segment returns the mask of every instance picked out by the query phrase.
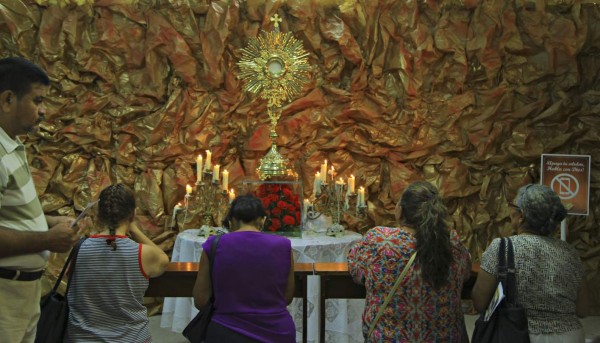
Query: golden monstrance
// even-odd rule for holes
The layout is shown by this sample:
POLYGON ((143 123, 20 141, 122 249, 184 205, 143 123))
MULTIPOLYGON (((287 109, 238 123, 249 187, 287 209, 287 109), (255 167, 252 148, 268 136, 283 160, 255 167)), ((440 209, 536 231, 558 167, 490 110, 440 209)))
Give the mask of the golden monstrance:
POLYGON ((276 141, 277 135, 276 126, 281 115, 281 107, 285 101, 290 101, 301 92, 303 87, 308 82, 308 73, 310 69, 307 58, 308 54, 305 50, 301 42, 289 33, 282 33, 279 29, 279 23, 283 20, 276 14, 269 19, 274 23, 274 30, 270 32, 262 31, 258 37, 250 39, 246 48, 242 49, 242 57, 238 64, 240 71, 239 77, 244 83, 244 90, 254 94, 267 101, 267 113, 270 119, 270 137, 272 141, 272 145, 268 153, 260 160, 260 164, 257 170, 260 180, 265 180, 272 177, 289 175, 288 162, 277 150, 276 141))

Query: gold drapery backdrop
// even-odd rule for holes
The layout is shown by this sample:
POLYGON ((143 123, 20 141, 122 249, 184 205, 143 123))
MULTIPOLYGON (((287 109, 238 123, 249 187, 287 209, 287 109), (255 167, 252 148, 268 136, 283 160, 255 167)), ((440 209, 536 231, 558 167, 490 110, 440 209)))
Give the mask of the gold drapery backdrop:
POLYGON ((423 178, 437 185, 450 207, 454 224, 476 262, 492 238, 512 234, 507 204, 522 184, 539 181, 540 153, 588 154, 592 156, 591 209, 589 216, 568 216, 569 242, 577 248, 586 266, 586 277, 595 313, 600 313, 600 207, 600 35, 600 7, 576 0, 556 1, 438 1, 348 0, 228 1, 106 0, 92 1, 10 0, 0 4, 0 56, 22 55, 45 67, 53 81, 47 119, 39 132, 26 138, 37 189, 46 211, 71 214, 82 209, 108 183, 120 181, 135 187, 140 217, 151 236, 167 251, 173 246, 174 233, 164 231, 175 204, 183 198, 186 184, 194 181, 195 156, 211 148, 214 162, 229 170, 233 188, 245 177, 253 177, 259 160, 270 147, 266 104, 243 93, 236 64, 248 39, 271 25, 268 18, 277 13, 283 20, 280 29, 303 41, 312 67, 310 81, 302 95, 284 107, 278 127, 280 153, 294 162, 308 196, 314 175, 325 158, 343 175, 355 174, 358 185, 367 185, 368 219, 360 222, 346 218, 351 229, 363 231, 375 224, 392 224, 394 205, 407 183, 423 178))

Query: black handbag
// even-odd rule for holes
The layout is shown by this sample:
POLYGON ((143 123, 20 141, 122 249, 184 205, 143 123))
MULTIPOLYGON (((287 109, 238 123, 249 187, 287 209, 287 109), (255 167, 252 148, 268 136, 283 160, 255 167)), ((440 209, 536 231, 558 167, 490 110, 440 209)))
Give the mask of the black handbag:
POLYGON ((41 312, 37 327, 35 343, 62 343, 64 334, 67 326, 69 314, 67 295, 71 282, 72 276, 74 272, 76 259, 80 246, 86 238, 84 236, 71 251, 51 291, 41 299, 40 304, 41 312), (57 290, 66 271, 69 267, 71 264, 67 287, 64 296, 58 293, 57 290))
POLYGON ((488 321, 484 321, 484 312, 476 321, 471 343, 530 343, 529 337, 526 310, 517 303, 517 294, 518 294, 516 282, 513 245, 509 238, 502 238, 500 244, 498 255, 498 277, 504 290, 505 297, 494 311, 488 321), (505 245, 507 243, 508 253, 508 262, 507 260, 505 245))
MULTIPOLYGON (((207 331, 214 309, 214 288, 207 304, 200 309, 198 313, 185 328, 182 333, 191 343, 199 343, 204 341, 206 337, 207 331)), ((221 235, 215 237, 211 245, 210 254, 207 254, 209 258, 209 273, 211 276, 211 286, 212 284, 212 273, 215 253, 218 242, 221 237, 221 235)))

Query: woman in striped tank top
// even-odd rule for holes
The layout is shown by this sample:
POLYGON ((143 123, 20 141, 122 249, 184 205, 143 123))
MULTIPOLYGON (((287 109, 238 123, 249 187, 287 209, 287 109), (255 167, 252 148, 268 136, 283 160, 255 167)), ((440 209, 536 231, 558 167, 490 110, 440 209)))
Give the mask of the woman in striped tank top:
POLYGON ((149 284, 148 278, 160 276, 165 270, 169 262, 168 256, 147 237, 143 233, 135 222, 135 199, 133 191, 122 184, 107 186, 100 194, 98 208, 98 221, 101 226, 96 234, 84 241, 78 254, 68 294, 68 301, 70 310, 65 342, 115 342, 142 343, 151 342, 147 312, 143 304, 143 296, 149 284))

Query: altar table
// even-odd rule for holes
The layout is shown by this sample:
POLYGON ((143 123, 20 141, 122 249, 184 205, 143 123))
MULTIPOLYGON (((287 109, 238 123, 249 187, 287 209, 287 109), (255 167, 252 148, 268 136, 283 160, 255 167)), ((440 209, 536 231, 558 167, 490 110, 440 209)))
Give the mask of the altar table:
MULTIPOLYGON (((361 235, 354 232, 346 231, 342 237, 332 237, 305 232, 302 238, 290 238, 295 262, 300 263, 327 262, 346 262, 349 249, 353 243, 361 239, 361 235)), ((354 343, 363 342, 361 318, 365 303, 364 299, 337 299, 325 301, 326 330, 325 335, 325 341, 329 343, 354 343)), ((181 332, 198 311, 194 307, 192 298, 165 298, 161 322, 161 327, 168 328, 176 332, 181 332)), ((172 255, 171 262, 198 262, 202 252, 201 244, 206 240, 198 235, 198 229, 189 229, 179 234, 176 239, 172 255)), ((318 342, 319 338, 320 290, 320 277, 316 276, 309 276, 307 285, 308 315, 307 342, 318 342)), ((288 308, 296 326, 296 342, 302 342, 302 299, 295 298, 288 308)))

